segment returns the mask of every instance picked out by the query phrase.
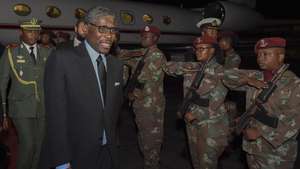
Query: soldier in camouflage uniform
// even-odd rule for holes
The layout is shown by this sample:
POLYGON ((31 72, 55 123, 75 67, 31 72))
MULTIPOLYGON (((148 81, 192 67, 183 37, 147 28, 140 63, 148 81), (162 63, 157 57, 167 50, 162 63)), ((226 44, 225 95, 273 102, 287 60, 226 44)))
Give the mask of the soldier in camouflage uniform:
POLYGON ((220 49, 224 52, 225 60, 224 65, 224 69, 237 68, 238 68, 241 62, 241 58, 240 57, 234 49, 235 43, 236 45, 236 37, 233 32, 221 32, 219 36, 219 45, 220 49))
MULTIPOLYGON (((297 137, 300 125, 300 80, 292 71, 286 71, 276 84, 277 87, 268 100, 263 105, 268 116, 278 118, 279 120, 277 128, 273 128, 253 118, 252 118, 248 127, 243 131, 244 137, 243 144, 243 148, 247 153, 247 158, 249 169, 292 169, 297 155, 297 137)), ((266 38, 258 41, 256 45, 257 60, 258 64, 263 71, 249 70, 242 70, 234 69, 226 71, 224 81, 230 88, 240 87, 239 89, 247 90, 247 108, 258 94, 260 89, 265 86, 267 82, 271 80, 274 74, 283 64, 285 53, 285 49, 286 41, 281 38, 266 38)))
POLYGON ((189 88, 201 66, 206 62, 208 62, 205 70, 205 74, 200 86, 196 91, 196 92, 202 99, 210 101, 208 105, 201 105, 192 103, 188 109, 188 111, 185 116, 186 125, 192 161, 194 169, 217 169, 218 163, 218 159, 227 144, 228 124, 228 119, 225 107, 223 103, 228 90, 222 85, 223 67, 217 63, 214 57, 215 46, 217 45, 214 39, 207 37, 201 37, 194 40, 194 45, 198 62, 168 62, 164 68, 164 70, 167 74, 174 75, 183 75, 184 79, 184 92, 187 93, 187 89, 189 88))
MULTIPOLYGON (((144 87, 140 89, 136 89, 131 93, 129 97, 133 99, 133 110, 135 114, 135 119, 138 129, 138 139, 141 150, 144 156, 144 169, 159 169, 160 152, 163 139, 163 127, 164 119, 165 103, 165 99, 163 90, 164 74, 161 66, 165 64, 166 60, 164 55, 157 47, 157 43, 159 39, 160 33, 159 29, 154 26, 147 26, 142 29, 141 33, 142 45, 145 49, 142 50, 145 55, 144 58, 145 65, 142 69, 141 73, 138 77, 138 80, 144 87)), ((134 58, 124 61, 131 66, 133 71, 134 71, 139 61, 142 57, 134 58)))
POLYGON ((44 135, 45 125, 44 95, 43 88, 43 80, 45 63, 50 52, 49 48, 42 47, 37 45, 37 41, 39 37, 39 33, 41 28, 38 21, 35 19, 28 21, 24 21, 21 25, 21 38, 22 42, 20 44, 10 45, 7 47, 0 61, 0 86, 4 117, 3 124, 4 128, 8 128, 8 116, 11 118, 16 128, 18 135, 18 148, 17 169, 37 169, 37 165, 39 160, 42 140, 44 135))

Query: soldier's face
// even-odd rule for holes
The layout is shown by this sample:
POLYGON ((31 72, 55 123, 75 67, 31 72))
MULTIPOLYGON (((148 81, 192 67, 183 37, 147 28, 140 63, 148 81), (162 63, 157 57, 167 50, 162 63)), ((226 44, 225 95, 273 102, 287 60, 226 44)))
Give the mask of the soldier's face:
POLYGON ((214 28, 212 28, 206 27, 208 28, 204 28, 202 34, 202 36, 207 36, 211 37, 215 39, 217 39, 218 35, 218 30, 214 28))
POLYGON ((213 56, 215 50, 211 45, 207 44, 198 44, 198 46, 197 44, 195 48, 196 56, 198 61, 206 61, 211 57, 213 56))
POLYGON ((39 35, 41 36, 40 39, 42 44, 49 44, 50 42, 50 38, 48 34, 41 34, 43 35, 39 35))
POLYGON ((37 41, 39 38, 39 36, 40 32, 35 30, 34 31, 32 30, 22 30, 21 33, 21 38, 23 42, 29 45, 34 45, 37 41))
POLYGON ((77 35, 78 40, 82 41, 86 37, 87 31, 87 26, 84 22, 80 22, 74 27, 75 31, 75 32, 77 35))
POLYGON ((94 49, 100 53, 105 54, 109 53, 111 47, 113 42, 115 41, 116 35, 116 27, 115 29, 116 24, 113 16, 102 16, 104 17, 100 17, 95 23, 89 23, 87 27, 86 39, 93 48, 94 49))
POLYGON ((231 45, 229 41, 225 39, 220 39, 218 43, 219 43, 219 46, 221 50, 225 50, 226 51, 230 49, 231 49, 231 45))
POLYGON ((257 55, 257 62, 260 68, 264 70, 268 70, 272 71, 277 69, 283 64, 284 58, 284 49, 278 48, 267 48, 265 49, 259 49, 257 55))
POLYGON ((154 33, 148 32, 144 33, 142 33, 141 36, 141 44, 143 47, 147 47, 146 48, 156 44, 157 40, 157 37, 154 33))

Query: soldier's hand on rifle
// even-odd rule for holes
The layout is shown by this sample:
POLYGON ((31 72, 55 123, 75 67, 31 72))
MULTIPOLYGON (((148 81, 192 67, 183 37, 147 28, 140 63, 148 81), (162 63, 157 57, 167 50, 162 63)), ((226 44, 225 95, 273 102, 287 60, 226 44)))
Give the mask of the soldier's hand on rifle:
POLYGON ((196 119, 191 112, 186 112, 188 113, 185 113, 184 117, 186 121, 190 123, 194 121, 195 119, 196 121, 196 119))
POLYGON ((255 78, 246 76, 245 74, 244 76, 240 76, 239 82, 242 84, 249 84, 247 85, 252 86, 258 89, 260 89, 264 87, 266 87, 267 84, 263 81, 259 80, 258 80, 255 78))
POLYGON ((144 95, 141 89, 134 89, 133 94, 134 98, 137 99, 143 99, 144 97, 144 95))
POLYGON ((135 100, 135 95, 134 97, 133 93, 128 93, 128 99, 131 101, 135 100))
POLYGON ((260 137, 261 135, 261 134, 257 128, 246 128, 243 132, 244 135, 247 140, 253 141, 260 137))
POLYGON ((252 86, 258 89, 260 89, 266 87, 267 87, 267 83, 266 83, 263 81, 255 79, 256 78, 248 77, 247 76, 244 78, 248 79, 246 81, 248 85, 252 86))

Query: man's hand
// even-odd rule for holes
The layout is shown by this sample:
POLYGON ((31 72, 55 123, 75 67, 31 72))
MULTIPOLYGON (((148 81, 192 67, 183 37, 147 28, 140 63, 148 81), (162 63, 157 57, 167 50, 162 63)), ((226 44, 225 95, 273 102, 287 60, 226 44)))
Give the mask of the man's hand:
POLYGON ((187 122, 192 123, 195 119, 196 121, 196 119, 191 112, 187 112, 187 114, 186 112, 184 117, 187 122))
POLYGON ((6 115, 3 117, 2 126, 3 131, 4 130, 8 130, 9 128, 9 119, 6 115))
POLYGON ((140 89, 134 89, 133 94, 134 98, 137 99, 143 99, 144 97, 143 91, 140 89))
POLYGON ((267 87, 267 83, 263 82, 265 81, 258 80, 254 78, 250 77, 248 77, 248 82, 247 80, 248 85, 252 86, 258 89, 260 89, 266 87, 267 87))
POLYGON ((133 93, 128 93, 128 98, 130 101, 134 101, 135 99, 135 97, 133 93))
POLYGON ((244 130, 243 133, 246 139, 252 141, 254 141, 255 140, 261 136, 261 134, 257 128, 248 128, 244 130))

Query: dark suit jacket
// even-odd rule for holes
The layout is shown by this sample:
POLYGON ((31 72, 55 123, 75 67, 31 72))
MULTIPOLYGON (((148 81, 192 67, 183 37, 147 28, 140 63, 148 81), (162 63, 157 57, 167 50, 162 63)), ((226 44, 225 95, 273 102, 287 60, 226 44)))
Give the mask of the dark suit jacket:
POLYGON ((106 134, 108 138, 108 144, 113 158, 114 168, 118 168, 118 163, 117 158, 118 154, 117 143, 118 138, 117 125, 117 121, 123 100, 122 93, 122 63, 114 57, 110 56, 107 57, 107 86, 106 105, 103 109, 95 72, 84 43, 75 48, 58 49, 52 53, 47 61, 44 80, 45 88, 46 118, 47 125, 46 130, 46 136, 43 149, 42 160, 48 163, 47 167, 42 168, 54 167, 71 161, 72 169, 96 169, 95 165, 99 151, 102 135, 100 134, 101 128, 105 125, 106 134), (101 112, 104 112, 104 119, 101 119, 101 112), (104 125, 100 122, 104 120, 104 125))

